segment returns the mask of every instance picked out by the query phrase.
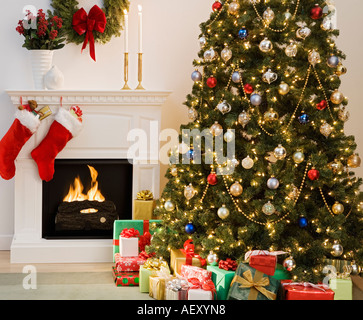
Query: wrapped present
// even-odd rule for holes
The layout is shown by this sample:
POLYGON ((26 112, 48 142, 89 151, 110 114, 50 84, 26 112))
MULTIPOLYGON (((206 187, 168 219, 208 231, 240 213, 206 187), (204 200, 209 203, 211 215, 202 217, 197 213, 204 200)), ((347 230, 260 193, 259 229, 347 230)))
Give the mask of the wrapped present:
POLYGON ((281 281, 282 289, 282 299, 285 300, 334 300, 334 291, 330 289, 327 285, 321 284, 316 284, 305 282, 292 282, 288 280, 281 281))
POLYGON ((229 259, 219 261, 219 266, 207 266, 207 270, 212 271, 212 276, 211 278, 215 286, 216 290, 217 300, 226 300, 229 292, 230 285, 235 275, 235 271, 237 267, 237 263, 235 261, 228 258, 229 259))
POLYGON ((149 293, 149 277, 152 276, 156 276, 158 271, 160 271, 162 267, 163 268, 168 270, 168 271, 170 275, 170 270, 168 265, 167 265, 166 261, 160 258, 153 257, 148 259, 147 259, 143 265, 141 266, 139 271, 140 275, 140 284, 139 286, 140 292, 145 293, 149 293))
POLYGON ((335 294, 334 295, 334 300, 353 300, 353 286, 352 281, 350 277, 342 277, 338 278, 331 278, 329 281, 329 288, 333 290, 335 294))
POLYGON ((116 253, 115 256, 115 265, 116 269, 118 272, 127 271, 139 271, 141 264, 142 266, 145 262, 147 260, 139 256, 133 257, 123 257, 119 254, 121 253, 116 253))
POLYGON ((240 263, 235 273, 235 275, 231 283, 230 289, 228 293, 227 300, 276 300, 277 293, 280 285, 280 281, 253 268, 249 264, 245 263, 240 263))
POLYGON ((139 231, 132 228, 128 229, 124 228, 119 237, 119 255, 122 257, 134 257, 139 255, 139 235, 140 237, 139 231))
POLYGON ((189 285, 186 279, 175 278, 171 280, 170 280, 166 283, 165 296, 165 300, 188 300, 188 293, 189 285))
POLYGON ((172 279, 169 268, 161 267, 159 271, 157 271, 155 275, 150 275, 149 278, 149 296, 157 300, 165 300, 166 298, 166 283, 172 279))
POLYGON ((115 283, 117 287, 122 286, 139 286, 139 272, 121 272, 117 271, 116 267, 114 266, 113 265, 112 269, 114 280, 115 283))
POLYGON ((245 261, 249 262, 249 265, 259 271, 267 275, 273 276, 275 272, 277 261, 277 255, 284 254, 287 252, 279 251, 256 250, 251 250, 253 251, 248 251, 245 255, 245 261))
POLYGON ((214 300, 215 294, 216 296, 216 291, 215 286, 212 280, 207 280, 203 282, 199 281, 199 279, 195 278, 192 278, 188 279, 189 288, 188 293, 188 300, 214 300))
POLYGON ((115 220, 113 230, 113 257, 117 253, 119 253, 119 238, 122 230, 132 228, 138 231, 140 235, 139 240, 139 251, 144 251, 146 245, 150 244, 151 235, 156 231, 158 227, 162 220, 115 220))
POLYGON ((133 219, 136 220, 151 220, 153 216, 153 212, 156 206, 156 202, 153 198, 153 193, 148 190, 144 190, 139 192, 138 192, 136 201, 135 199, 134 202, 134 210, 133 219))
POLYGON ((193 278, 197 278, 199 281, 204 282, 207 280, 211 280, 212 272, 203 268, 198 267, 184 264, 184 265, 181 266, 181 271, 180 275, 181 277, 186 279, 193 278))
POLYGON ((278 280, 287 280, 291 279, 291 275, 281 264, 277 264, 276 267, 275 274, 274 272, 273 278, 277 279, 278 280))
POLYGON ((206 266, 206 260, 201 258, 200 255, 195 253, 194 250, 194 246, 191 239, 184 242, 184 248, 182 249, 173 249, 171 250, 170 259, 170 267, 172 272, 176 275, 181 273, 181 266, 184 264, 191 265, 199 267, 203 267, 206 266))

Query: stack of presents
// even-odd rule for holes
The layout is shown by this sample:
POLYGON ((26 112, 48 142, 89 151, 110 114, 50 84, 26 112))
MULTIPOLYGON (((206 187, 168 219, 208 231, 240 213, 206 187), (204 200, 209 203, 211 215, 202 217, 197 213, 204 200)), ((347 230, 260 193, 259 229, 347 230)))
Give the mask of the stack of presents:
POLYGON ((115 220, 114 225, 113 247, 114 261, 112 268, 115 286, 138 286, 140 291, 157 300, 352 300, 352 283, 348 274, 343 273, 343 266, 338 265, 335 261, 327 261, 327 264, 333 265, 336 273, 330 280, 329 286, 325 284, 316 284, 292 281, 289 273, 278 261, 278 256, 284 252, 272 252, 261 250, 254 250, 246 253, 244 262, 238 263, 230 259, 223 260, 209 265, 194 249, 192 240, 185 241, 183 248, 171 250, 170 261, 166 261, 154 255, 145 253, 145 246, 149 244, 152 234, 157 231, 160 220, 145 220, 115 220))

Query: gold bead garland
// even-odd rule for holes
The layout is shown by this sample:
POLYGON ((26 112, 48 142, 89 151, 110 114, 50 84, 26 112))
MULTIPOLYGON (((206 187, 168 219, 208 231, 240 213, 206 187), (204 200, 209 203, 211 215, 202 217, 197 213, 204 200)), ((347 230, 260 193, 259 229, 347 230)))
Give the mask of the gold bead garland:
MULTIPOLYGON (((319 190, 322 197, 324 203, 329 213, 334 217, 335 217, 335 215, 332 211, 327 202, 321 187, 319 187, 319 190)), ((352 211, 352 208, 351 208, 347 215, 346 214, 345 218, 346 220, 352 211)))

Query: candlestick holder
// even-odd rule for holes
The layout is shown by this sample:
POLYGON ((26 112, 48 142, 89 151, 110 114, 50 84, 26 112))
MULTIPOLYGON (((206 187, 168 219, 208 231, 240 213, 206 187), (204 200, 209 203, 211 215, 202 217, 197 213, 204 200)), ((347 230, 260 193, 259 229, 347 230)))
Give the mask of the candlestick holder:
POLYGON ((122 89, 123 90, 131 90, 131 89, 128 84, 128 80, 129 66, 129 61, 128 54, 126 51, 124 54, 124 86, 122 89))
POLYGON ((142 66, 143 68, 142 61, 142 55, 143 55, 142 53, 138 53, 138 81, 139 83, 136 89, 137 90, 145 90, 142 85, 142 66))

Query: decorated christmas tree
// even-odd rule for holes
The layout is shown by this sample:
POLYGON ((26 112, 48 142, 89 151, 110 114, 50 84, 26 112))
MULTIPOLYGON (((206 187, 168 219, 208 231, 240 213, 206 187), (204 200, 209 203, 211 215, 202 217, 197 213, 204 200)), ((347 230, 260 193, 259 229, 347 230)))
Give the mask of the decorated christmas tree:
POLYGON ((194 84, 185 102, 191 122, 180 127, 180 144, 170 152, 170 167, 166 174, 168 181, 155 212, 163 221, 163 228, 153 236, 151 247, 158 255, 168 258, 172 248, 182 248, 185 240, 192 239, 198 253, 209 262, 229 258, 243 262, 246 251, 255 250, 283 251, 283 264, 295 280, 317 282, 325 276, 323 269, 329 259, 347 260, 354 266, 362 265, 363 258, 363 204, 360 189, 361 179, 356 177, 353 169, 359 166, 361 161, 357 153, 354 137, 345 135, 344 126, 349 117, 348 100, 339 89, 342 77, 346 72, 344 65, 345 54, 336 47, 335 39, 339 34, 331 22, 332 5, 326 0, 226 0, 214 2, 209 20, 201 24, 199 57, 193 63, 195 67, 192 77, 194 84), (233 155, 225 155, 232 145, 233 155), (208 133, 214 138, 211 145, 208 133))

